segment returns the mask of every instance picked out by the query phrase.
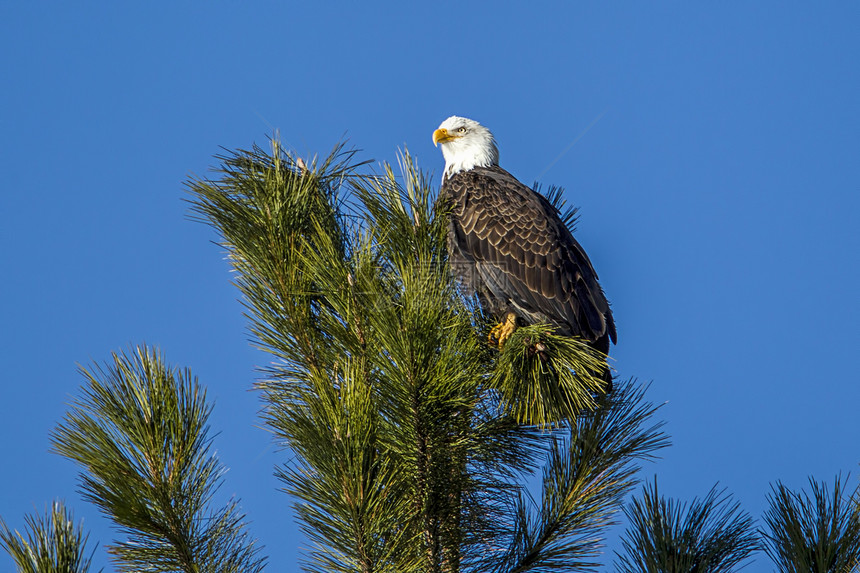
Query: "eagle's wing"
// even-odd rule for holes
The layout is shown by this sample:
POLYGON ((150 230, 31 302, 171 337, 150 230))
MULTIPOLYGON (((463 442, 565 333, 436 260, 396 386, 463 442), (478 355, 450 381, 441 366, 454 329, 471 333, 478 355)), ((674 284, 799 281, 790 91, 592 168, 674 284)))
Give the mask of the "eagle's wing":
POLYGON ((607 336, 616 342, 615 326, 609 305, 597 281, 597 275, 584 251, 563 223, 557 211, 547 200, 524 185, 502 168, 494 167, 476 168, 458 173, 443 182, 443 192, 451 198, 451 250, 460 265, 471 259, 485 286, 494 296, 537 316, 541 316, 569 329, 570 333, 594 341, 603 340, 608 351, 607 336))

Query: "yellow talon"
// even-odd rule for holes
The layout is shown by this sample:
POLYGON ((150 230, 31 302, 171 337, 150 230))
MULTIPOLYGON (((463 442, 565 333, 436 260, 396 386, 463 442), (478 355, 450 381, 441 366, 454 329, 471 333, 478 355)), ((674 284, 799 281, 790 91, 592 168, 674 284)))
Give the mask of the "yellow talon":
POLYGON ((508 312, 502 322, 492 328, 488 337, 490 345, 497 346, 501 350, 507 340, 511 337, 517 326, 516 323, 516 314, 512 312, 508 312))

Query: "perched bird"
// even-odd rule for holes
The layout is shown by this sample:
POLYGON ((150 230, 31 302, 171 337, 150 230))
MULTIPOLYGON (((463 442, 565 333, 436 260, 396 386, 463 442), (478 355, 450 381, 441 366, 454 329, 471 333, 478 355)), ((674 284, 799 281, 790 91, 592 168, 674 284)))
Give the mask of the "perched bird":
MULTIPOLYGON (((598 282, 598 277, 586 254, 562 220, 558 211, 545 197, 523 184, 499 165, 499 152, 492 133, 476 121, 452 115, 433 132, 434 145, 440 146, 446 162, 439 198, 449 201, 450 213, 448 236, 449 259, 452 269, 469 293, 476 293, 485 309, 502 320, 490 333, 491 340, 501 347, 512 334, 519 323, 549 323, 557 327, 557 334, 580 337, 604 354, 608 354, 610 342, 616 343, 616 330, 609 304, 598 282)), ((604 377, 611 386, 611 376, 607 367, 604 377)))

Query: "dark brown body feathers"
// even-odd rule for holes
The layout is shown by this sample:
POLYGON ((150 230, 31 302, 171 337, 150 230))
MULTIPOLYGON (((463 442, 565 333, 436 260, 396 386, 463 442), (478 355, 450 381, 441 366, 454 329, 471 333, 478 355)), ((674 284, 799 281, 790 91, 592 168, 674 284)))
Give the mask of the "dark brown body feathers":
POLYGON ((478 167, 443 178, 441 197, 450 201, 451 210, 448 234, 450 265, 465 287, 477 293, 490 312, 498 316, 510 310, 529 322, 549 322, 559 328, 559 334, 577 336, 587 340, 598 350, 608 354, 610 340, 616 343, 616 330, 609 304, 598 282, 598 278, 585 252, 562 221, 557 210, 542 196, 524 185, 501 167, 493 166, 485 168, 478 167))

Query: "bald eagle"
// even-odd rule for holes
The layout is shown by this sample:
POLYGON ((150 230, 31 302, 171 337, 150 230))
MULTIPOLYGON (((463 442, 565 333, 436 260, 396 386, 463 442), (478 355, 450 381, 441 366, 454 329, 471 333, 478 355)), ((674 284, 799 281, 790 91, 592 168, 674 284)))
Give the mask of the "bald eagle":
MULTIPOLYGON (((498 149, 491 131, 474 120, 453 116, 445 120, 433 134, 434 145, 440 145, 446 163, 439 198, 449 201, 450 215, 448 234, 449 261, 452 269, 468 292, 477 294, 486 310, 503 321, 490 332, 491 339, 501 347, 512 334, 518 323, 549 323, 557 327, 557 334, 580 337, 603 354, 608 354, 610 342, 616 343, 616 328, 609 304, 599 284, 597 275, 585 252, 562 220, 557 209, 543 196, 523 184, 498 165, 498 149)), ((603 377, 612 384, 608 367, 603 377)))

